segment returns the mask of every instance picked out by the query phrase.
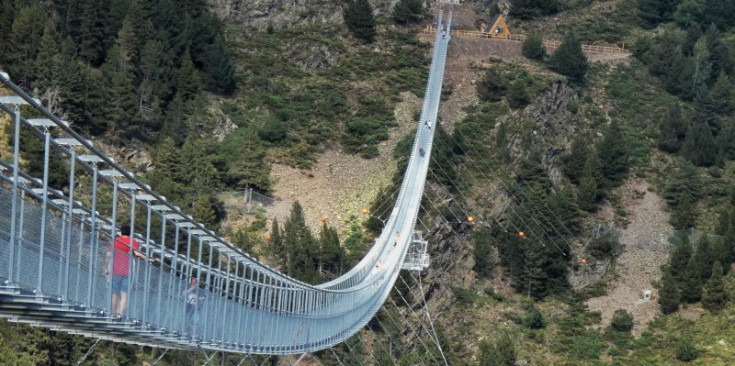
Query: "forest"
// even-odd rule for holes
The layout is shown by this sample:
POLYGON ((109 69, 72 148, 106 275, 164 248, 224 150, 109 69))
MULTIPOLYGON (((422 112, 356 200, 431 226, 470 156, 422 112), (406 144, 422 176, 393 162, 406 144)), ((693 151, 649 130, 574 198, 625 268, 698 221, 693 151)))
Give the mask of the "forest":
MULTIPOLYGON (((706 344, 735 306, 735 188, 735 2, 714 0, 618 0, 612 13, 599 15, 590 10, 601 2, 576 0, 510 0, 506 16, 527 35, 521 49, 525 64, 489 58, 490 66, 474 84, 477 100, 450 129, 439 124, 431 169, 443 174, 429 176, 430 184, 448 191, 452 198, 425 215, 456 221, 452 213, 471 206, 487 224, 473 226, 467 236, 477 280, 470 289, 450 285, 458 309, 506 309, 506 325, 481 331, 494 335, 479 343, 461 336, 479 331, 448 323, 440 326, 441 340, 451 364, 513 365, 524 360, 530 364, 671 364, 675 362, 734 362, 733 351, 707 351, 706 344), (599 314, 585 310, 584 301, 605 292, 606 283, 575 291, 568 279, 588 263, 614 261, 625 249, 614 226, 600 232, 598 225, 604 207, 612 206, 616 223, 625 222, 627 212, 619 203, 623 183, 638 177, 651 181, 654 191, 664 198, 672 230, 671 251, 656 287, 661 315, 638 337, 630 333, 636 320, 626 309, 616 311, 609 325, 600 323, 599 314), (536 132, 523 111, 533 109, 551 86, 561 83, 573 91, 574 97, 560 114, 578 124, 562 150, 551 140, 521 138, 536 132), (614 67, 588 62, 580 44, 600 40, 626 43, 632 54, 629 62, 614 67), (461 192, 481 192, 494 185, 501 188, 510 202, 503 216, 491 217, 489 208, 467 199, 461 192), (573 19, 559 25, 561 45, 551 52, 544 46, 543 28, 551 18, 573 19), (706 312, 698 322, 677 317, 680 310, 696 308, 706 312), (490 283, 508 277, 513 291, 498 292, 490 283), (578 249, 596 228, 600 234, 578 249)), ((208 227, 217 228, 228 213, 216 193, 248 186, 266 194, 272 189, 271 168, 274 163, 310 170, 324 150, 338 149, 361 159, 379 158, 379 147, 397 125, 394 110, 403 92, 423 97, 431 46, 420 41, 417 32, 433 18, 420 0, 401 0, 387 13, 378 14, 367 0, 346 0, 340 24, 275 26, 244 32, 218 19, 206 0, 0 0, 0 64, 22 88, 30 91, 77 130, 113 149, 137 149, 149 152, 149 164, 129 167, 208 227), (297 54, 286 52, 299 43, 325 45, 335 57, 323 66, 303 66, 297 54)), ((226 234, 237 246, 271 261, 284 272, 308 283, 320 283, 347 271, 367 249, 388 213, 383 204, 395 197, 411 140, 409 133, 392 154, 399 169, 390 186, 384 187, 369 209, 374 215, 343 233, 325 224, 312 232, 305 222, 303 207, 296 201, 285 223, 257 217, 248 227, 228 228, 226 234)), ((0 328, 0 364, 71 365, 83 356, 93 340, 3 322, 0 328)), ((157 358, 157 351, 112 342, 99 349, 85 364, 137 364, 157 358)), ((414 354, 383 354, 376 350, 371 362, 388 357, 402 365, 428 360, 425 350, 414 354)), ((412 347, 399 329, 377 329, 386 344, 412 347)), ((167 364, 196 364, 202 356, 174 351, 162 359, 167 364)), ((24 136, 24 158, 44 153, 33 136, 24 136)), ((346 347, 334 348, 345 362, 359 358, 346 347)), ((387 306, 376 319, 384 319, 401 308, 387 306)), ((220 355, 220 364, 236 364, 235 356, 220 355)), ((62 163, 51 179, 66 177, 62 163)), ((335 363, 328 353, 320 355, 323 364, 335 363)), ((490 13, 505 10, 493 1, 490 13)), ((465 235, 457 224, 450 235, 465 235)))

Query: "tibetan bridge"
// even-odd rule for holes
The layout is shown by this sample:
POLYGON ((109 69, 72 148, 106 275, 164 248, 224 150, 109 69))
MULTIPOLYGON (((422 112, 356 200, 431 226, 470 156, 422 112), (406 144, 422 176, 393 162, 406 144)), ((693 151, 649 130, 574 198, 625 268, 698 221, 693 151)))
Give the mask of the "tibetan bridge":
POLYGON ((11 320, 100 339, 164 348, 278 355, 305 353, 330 348, 355 334, 370 321, 388 297, 402 269, 425 269, 429 262, 425 242, 415 228, 427 175, 437 117, 450 34, 442 35, 442 26, 449 31, 452 15, 450 10, 445 20, 439 11, 430 71, 420 120, 403 181, 390 215, 371 249, 354 268, 332 281, 314 286, 287 276, 246 254, 170 203, 99 150, 2 73, 0 80, 14 94, 0 97, 0 108, 11 117, 13 161, 0 161, 0 315, 11 320), (112 250, 112 260, 107 260, 108 250, 121 225, 146 229, 129 234, 140 242, 140 250, 149 260, 123 258, 126 263, 135 263, 125 313, 113 315, 113 282, 105 274, 111 272, 117 256, 129 256, 125 251, 112 250), (22 135, 37 134, 45 145, 38 165, 43 176, 35 177, 22 169, 20 158, 22 135), (207 299, 195 331, 189 326, 182 295, 196 276, 207 299), (70 166, 67 186, 60 189, 49 187, 49 169, 53 161, 63 161, 70 166), (130 222, 115 222, 119 212, 129 213, 130 222))

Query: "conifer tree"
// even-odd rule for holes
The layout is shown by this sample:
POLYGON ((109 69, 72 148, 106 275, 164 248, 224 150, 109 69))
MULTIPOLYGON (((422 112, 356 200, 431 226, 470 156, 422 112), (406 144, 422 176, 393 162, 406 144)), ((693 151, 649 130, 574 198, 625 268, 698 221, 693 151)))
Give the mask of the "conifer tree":
POLYGON ((685 100, 691 100, 694 96, 693 80, 695 72, 695 66, 694 57, 682 54, 681 50, 677 49, 673 55, 664 56, 672 60, 669 67, 665 71, 663 78, 664 86, 667 91, 685 100))
POLYGON ((550 58, 549 63, 551 69, 561 74, 569 77, 572 81, 580 82, 584 80, 588 66, 587 57, 583 52, 579 40, 574 37, 571 32, 565 36, 563 41, 550 58))
POLYGON ((678 284, 683 281, 687 266, 693 254, 689 241, 688 236, 683 236, 674 251, 669 258, 668 270, 677 283, 678 284))
POLYGON ((222 156, 226 159, 227 165, 227 178, 231 183, 241 187, 255 187, 261 190, 269 190, 271 187, 270 175, 271 167, 266 158, 267 154, 264 146, 253 129, 239 129, 234 133, 230 134, 220 145, 219 149, 222 156))
POLYGON ((735 92, 732 79, 723 71, 721 71, 716 80, 711 90, 712 110, 716 113, 722 115, 727 115, 735 111, 735 92))
POLYGON ((400 0, 395 6, 393 12, 393 18, 397 24, 406 24, 419 22, 423 18, 424 12, 423 5, 420 0, 400 0))
POLYGON ((564 173, 568 176, 570 181, 575 184, 579 184, 584 171, 586 164, 592 153, 591 147, 587 137, 577 133, 572 141, 569 154, 564 156, 563 157, 563 167, 564 173))
POLYGON ((510 0, 510 14, 521 19, 532 19, 539 16, 552 14, 557 12, 562 8, 557 0, 510 0))
POLYGON ((676 283, 670 269, 663 272, 662 287, 659 293, 658 302, 664 314, 669 314, 677 311, 679 307, 680 297, 679 291, 676 283))
POLYGON ((48 22, 44 28, 42 37, 39 43, 39 49, 34 64, 34 70, 36 70, 36 79, 33 84, 33 88, 38 88, 42 90, 54 87, 58 87, 63 69, 61 50, 58 40, 58 35, 52 23, 48 22))
POLYGON ((194 201, 192 209, 192 214, 195 220, 204 224, 210 228, 214 228, 218 224, 218 220, 216 212, 213 207, 210 195, 202 194, 194 201))
POLYGON ((363 40, 369 43, 373 42, 376 35, 376 24, 372 7, 368 1, 369 0, 349 0, 343 14, 345 22, 348 28, 353 34, 354 36, 363 40))
POLYGON ((485 73, 482 79, 478 82, 476 87, 479 99, 484 101, 493 102, 500 101, 505 93, 507 86, 507 82, 497 68, 491 66, 485 73))
POLYGON ((543 40, 540 34, 536 33, 531 33, 524 41, 522 45, 522 54, 529 59, 539 61, 543 60, 546 56, 546 49, 543 44, 543 40))
POLYGON ((697 213, 691 198, 688 194, 683 194, 680 198, 678 205, 674 210, 670 218, 670 224, 676 229, 682 230, 693 227, 696 221, 697 213))
POLYGON ((678 205, 682 196, 686 194, 695 203, 702 195, 702 181, 696 167, 686 160, 680 159, 677 168, 671 175, 663 195, 669 205, 674 206, 678 205))
POLYGON ((493 267, 492 268, 491 257, 493 248, 492 244, 493 244, 492 236, 488 229, 484 228, 483 229, 474 231, 473 240, 474 241, 473 254, 475 263, 473 269, 481 278, 489 278, 492 273, 493 267))
POLYGON ((175 202, 182 203, 180 199, 180 193, 183 189, 183 185, 187 183, 182 176, 182 170, 186 169, 183 165, 179 150, 176 146, 173 139, 169 138, 164 138, 158 146, 153 155, 153 163, 155 167, 148 175, 156 191, 175 202))
POLYGON ((196 98, 202 90, 200 77, 194 65, 188 47, 181 58, 181 66, 176 76, 175 86, 178 94, 181 98, 183 103, 185 103, 196 98))
POLYGON ((284 225, 283 236, 283 240, 284 254, 287 255, 287 269, 288 273, 298 279, 309 282, 313 282, 318 280, 318 274, 316 269, 315 241, 310 230, 306 225, 304 217, 303 209, 297 200, 292 206, 291 215, 284 225))
POLYGON ((79 0, 78 7, 79 28, 74 32, 78 35, 76 41, 79 47, 79 56, 84 60, 94 66, 98 66, 105 59, 105 31, 103 1, 95 0, 79 0))
POLYGON ((629 167, 629 156, 628 147, 623 134, 617 122, 613 121, 605 133, 603 138, 598 145, 597 155, 601 163, 601 168, 605 181, 606 187, 613 187, 618 185, 626 178, 629 167))
POLYGON ((712 244, 709 239, 707 235, 703 235, 697 240, 697 244, 694 253, 694 257, 696 261, 700 271, 700 278, 704 281, 710 278, 712 273, 711 270, 712 266, 715 261, 712 250, 712 244))
POLYGON ((208 139, 197 139, 189 138, 182 147, 181 152, 182 161, 186 162, 187 169, 183 170, 183 179, 186 184, 185 189, 191 194, 198 196, 210 192, 220 186, 219 173, 215 166, 216 150, 216 146, 212 140, 208 139))
POLYGON ((676 102, 670 104, 660 125, 660 133, 658 141, 658 145, 661 150, 672 153, 678 152, 685 138, 687 130, 687 124, 683 117, 678 103, 676 102))
POLYGON ((334 228, 329 227, 324 223, 320 232, 319 239, 320 248, 318 268, 320 272, 328 272, 335 276, 341 274, 345 265, 345 253, 344 249, 340 244, 338 233, 334 228))
POLYGON ((128 138, 137 134, 140 127, 135 111, 137 110, 136 93, 132 71, 122 55, 118 46, 114 45, 109 51, 105 61, 101 68, 102 72, 107 88, 107 99, 106 114, 110 121, 115 132, 115 138, 120 142, 124 141, 128 138))
POLYGON ((163 125, 159 135, 160 138, 171 138, 177 146, 182 145, 188 136, 189 130, 186 120, 186 109, 183 98, 178 92, 173 99, 168 105, 163 121, 163 125))
POLYGON ((682 147, 682 155, 693 163, 698 166, 710 166, 716 163, 718 156, 718 147, 712 134, 712 130, 707 124, 694 122, 689 128, 687 132, 686 138, 682 147))
POLYGON ((716 77, 723 73, 731 75, 735 68, 735 56, 733 48, 722 40, 721 33, 717 27, 711 24, 705 34, 706 45, 710 53, 710 60, 712 67, 712 78, 716 77))
POLYGON ((21 8, 14 20, 12 24, 12 32, 3 36, 9 38, 9 48, 0 52, 2 62, 13 79, 18 84, 23 87, 29 88, 35 77, 35 71, 34 64, 46 22, 42 8, 38 5, 21 8))
POLYGON ((709 91, 706 86, 702 86, 697 91, 694 101, 694 113, 692 116, 692 124, 698 123, 707 125, 711 130, 712 136, 717 136, 721 128, 719 119, 715 112, 715 104, 709 91))
POLYGON ((580 181, 578 195, 580 208, 589 212, 594 212, 597 208, 597 202, 603 195, 600 185, 602 181, 602 174, 599 157, 594 153, 590 153, 584 163, 584 167, 580 181))
POLYGON ((287 264, 287 256, 284 251, 283 236, 282 230, 279 226, 277 218, 275 218, 272 223, 270 235, 270 242, 269 244, 270 252, 274 257, 282 268, 285 269, 287 264))
POLYGON ((717 312, 725 307, 728 300, 728 296, 725 290, 723 280, 723 272, 721 263, 716 260, 711 270, 712 274, 710 279, 709 279, 704 287, 702 297, 702 306, 706 309, 712 312, 717 312))
POLYGON ((690 303, 698 302, 701 298, 702 290, 702 286, 699 266, 694 256, 692 256, 688 263, 681 282, 679 286, 681 293, 681 300, 690 303))
POLYGON ((525 107, 530 101, 530 97, 528 92, 526 88, 526 82, 521 78, 514 80, 510 85, 508 89, 508 93, 507 98, 509 106, 514 109, 519 109, 525 107))
POLYGON ((676 7, 678 0, 637 0, 638 14, 642 24, 644 27, 649 29, 654 27, 662 22, 670 20, 676 7))

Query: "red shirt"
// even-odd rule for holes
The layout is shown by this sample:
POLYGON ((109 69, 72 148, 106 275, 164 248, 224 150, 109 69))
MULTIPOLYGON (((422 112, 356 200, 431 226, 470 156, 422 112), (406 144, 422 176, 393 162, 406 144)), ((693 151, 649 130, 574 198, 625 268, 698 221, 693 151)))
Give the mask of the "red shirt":
MULTIPOLYGON (((130 267, 130 262, 133 257, 129 254, 131 251, 130 244, 131 238, 128 236, 120 236, 115 239, 115 248, 113 266, 113 275, 120 275, 125 276, 129 275, 130 267)), ((132 239, 133 245, 133 249, 136 251, 139 247, 137 240, 132 239)), ((108 247, 108 253, 110 250, 108 247)))

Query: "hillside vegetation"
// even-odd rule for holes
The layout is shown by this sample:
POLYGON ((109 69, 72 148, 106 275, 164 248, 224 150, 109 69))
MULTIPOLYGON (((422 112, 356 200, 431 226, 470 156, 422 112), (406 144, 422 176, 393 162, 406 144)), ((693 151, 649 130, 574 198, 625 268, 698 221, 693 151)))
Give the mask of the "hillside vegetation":
MULTIPOLYGON (((451 123, 439 121, 433 159, 428 194, 439 204, 425 206, 422 219, 445 224, 427 228, 433 265, 423 276, 428 302, 447 358, 452 365, 566 365, 735 364, 735 334, 729 318, 735 315, 735 245, 735 54, 735 3, 715 0, 512 0, 490 2, 491 11, 507 10, 511 29, 529 36, 520 48, 525 59, 486 55, 480 68, 468 68, 472 82, 445 88, 445 106, 461 95, 463 106, 451 123), (629 221, 624 190, 637 179, 645 181, 651 193, 664 198, 671 227, 681 230, 695 228, 709 234, 695 237, 671 232, 670 256, 655 284, 654 298, 661 310, 650 324, 642 324, 626 309, 590 313, 584 301, 604 294, 616 277, 620 252, 635 249, 620 238, 629 221), (589 63, 579 43, 624 43, 633 53, 631 59, 614 64, 589 63), (564 41, 553 53, 543 48, 542 37, 564 41), (475 215, 475 225, 468 224, 457 212, 475 215), (582 273, 594 277, 575 285, 582 273)), ((421 98, 426 81, 430 46, 419 41, 416 32, 432 18, 419 0, 401 0, 387 13, 383 1, 348 0, 339 23, 318 22, 310 12, 289 26, 277 21, 255 30, 250 24, 221 23, 203 0, 75 1, 1 0, 1 65, 19 85, 33 92, 74 127, 111 147, 150 151, 151 160, 134 167, 161 193, 214 229, 227 214, 215 193, 250 186, 267 193, 274 186, 270 175, 272 163, 310 170, 324 150, 338 149, 358 159, 391 158, 378 149, 396 125, 395 110, 405 92, 421 98)), ((294 204, 290 217, 282 224, 257 215, 244 227, 221 227, 237 245, 262 257, 293 276, 316 283, 344 272, 367 248, 387 212, 384 204, 395 193, 412 137, 410 132, 393 151, 399 173, 377 196, 365 223, 354 217, 342 238, 326 224, 317 233, 306 225, 302 206, 294 204)), ((4 322, 0 344, 0 360, 25 365, 73 365, 94 341, 4 322)), ((435 364, 434 351, 415 342, 419 335, 402 327, 372 324, 369 345, 355 338, 333 349, 343 364, 435 364)), ((154 361, 157 350, 105 343, 85 364, 122 365, 154 361)), ((407 275, 376 319, 383 324, 410 312, 402 297, 417 305, 421 298, 414 276, 407 275)), ((198 353, 170 352, 160 364, 195 364, 203 360, 198 353)), ((26 138, 24 157, 41 153, 36 142, 26 138)), ((340 363, 326 351, 313 360, 328 365, 340 363)), ((468 1, 486 19, 486 2, 468 1)), ((220 364, 237 364, 237 357, 220 355, 220 364)), ((665 223, 650 221, 657 233, 669 230, 665 223)))

